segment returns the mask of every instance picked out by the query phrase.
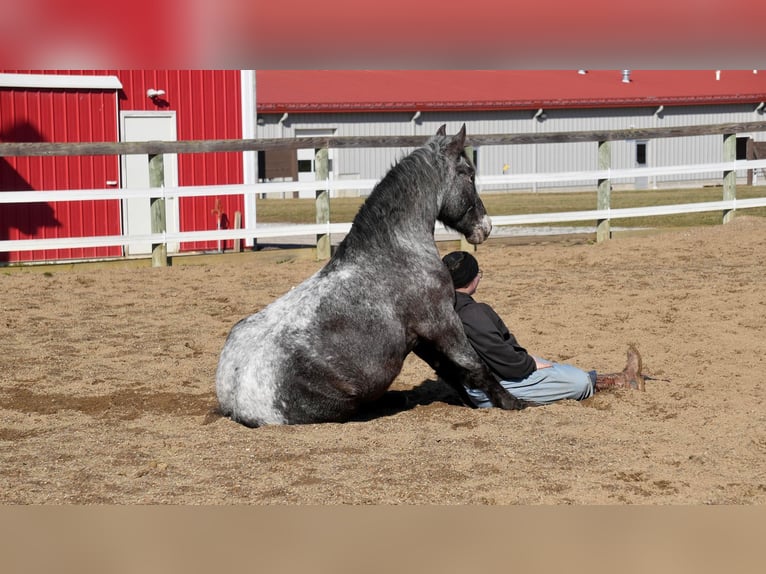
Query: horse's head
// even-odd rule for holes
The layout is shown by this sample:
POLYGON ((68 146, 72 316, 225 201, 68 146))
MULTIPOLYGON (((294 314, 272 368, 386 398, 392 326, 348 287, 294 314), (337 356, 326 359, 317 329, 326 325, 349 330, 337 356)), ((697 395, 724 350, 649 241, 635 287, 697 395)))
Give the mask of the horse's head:
POLYGON ((475 169, 473 163, 466 154, 464 148, 466 133, 465 123, 460 131, 452 138, 446 138, 446 126, 442 126, 437 132, 437 136, 444 136, 443 152, 447 163, 447 167, 443 193, 438 219, 447 226, 456 230, 464 235, 469 243, 475 244, 482 243, 490 234, 492 227, 491 221, 477 192, 475 185, 475 169))

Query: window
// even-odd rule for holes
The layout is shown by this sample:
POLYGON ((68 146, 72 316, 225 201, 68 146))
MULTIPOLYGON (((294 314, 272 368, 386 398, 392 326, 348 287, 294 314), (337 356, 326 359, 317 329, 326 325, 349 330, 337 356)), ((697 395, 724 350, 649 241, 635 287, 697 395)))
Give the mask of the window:
POLYGON ((647 164, 647 142, 636 142, 636 164, 639 166, 643 166, 647 164))
POLYGON ((736 160, 743 160, 747 159, 747 144, 750 137, 737 137, 736 142, 736 160))

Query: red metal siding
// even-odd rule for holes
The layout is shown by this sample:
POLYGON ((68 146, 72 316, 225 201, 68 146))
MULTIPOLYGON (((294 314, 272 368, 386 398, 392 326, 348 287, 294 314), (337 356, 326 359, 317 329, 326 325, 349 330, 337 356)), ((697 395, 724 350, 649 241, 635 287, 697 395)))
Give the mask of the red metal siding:
MULTIPOLYGON (((241 138, 240 72, 235 70, 163 70, 125 71, 113 70, 108 73, 118 76, 123 84, 120 105, 120 110, 174 110, 177 114, 177 132, 179 140, 235 139, 241 138), (145 95, 149 88, 162 89, 167 93, 155 103, 145 95)), ((184 154, 178 155, 179 186, 192 186, 241 184, 243 180, 242 153, 184 154)), ((180 198, 180 231, 214 230, 218 226, 214 211, 218 200, 226 222, 233 224, 235 211, 244 212, 242 196, 209 196, 196 198, 180 198)), ((218 247, 217 242, 187 242, 181 244, 181 250, 212 250, 218 247)), ((223 247, 231 248, 230 241, 223 247)))
MULTIPOLYGON (((177 118, 177 136, 179 140, 241 139, 240 73, 236 70, 62 70, 32 71, 14 70, 18 72, 72 75, 115 75, 124 84, 115 106, 113 94, 100 94, 112 98, 111 108, 103 101, 89 112, 79 108, 62 112, 39 111, 43 116, 25 137, 35 137, 44 125, 45 139, 38 141, 117 141, 118 111, 136 110, 141 111, 174 110, 177 118), (167 93, 155 102, 146 96, 148 88, 162 89, 167 93), (100 127, 93 121, 97 115, 102 122, 100 127)), ((18 158, 11 166, 1 165, 0 184, 14 187, 20 178, 29 183, 29 170, 33 170, 45 183, 34 182, 34 186, 26 189, 69 189, 105 186, 105 180, 118 180, 118 158, 47 158, 43 161, 31 158, 18 158), (18 162, 25 166, 20 171, 15 167, 18 162)), ((63 203, 41 206, 41 213, 31 215, 28 207, 0 216, 0 224, 12 228, 7 232, 0 231, 0 237, 17 238, 14 228, 33 229, 44 221, 46 234, 32 237, 57 237, 69 227, 72 235, 89 235, 88 226, 74 233, 75 225, 99 225, 98 229, 108 229, 109 234, 118 233, 121 226, 119 204, 116 200, 109 211, 100 205, 69 205, 62 211, 63 203)), ((243 180, 242 153, 182 154, 178 156, 179 186, 242 184, 243 180)), ((233 221, 236 210, 244 214, 242 196, 211 196, 196 198, 182 198, 180 202, 180 229, 184 231, 217 229, 217 219, 213 211, 219 201, 224 223, 233 221)), ((105 255, 104 251, 80 250, 80 256, 73 249, 70 254, 38 252, 34 259, 51 259, 105 255)), ((3 118, 22 123, 29 114, 18 107, 6 108, 7 102, 2 100, 3 118)), ((218 248, 217 242, 188 242, 181 245, 181 250, 209 250, 218 248)), ((15 90, 5 95, 9 98, 32 100, 43 97, 46 91, 34 91, 34 96, 15 90)), ((88 107, 87 100, 80 92, 81 106, 88 107)), ((120 254, 111 249, 108 254, 120 254)), ((9 135, 4 141, 13 141, 9 135)))
MULTIPOLYGON (((117 141, 117 104, 115 91, 96 91, 0 89, 0 141, 35 142, 80 142, 117 141)), ((48 238, 109 235, 119 234, 121 226, 119 200, 81 201, 3 205, 0 211, 0 239, 48 238)), ((0 159, 0 191, 56 190, 105 188, 107 180, 119 180, 119 162, 116 156, 95 157, 29 157, 0 159)), ((0 261, 8 262, 119 256, 122 252, 120 247, 62 249, 30 252, 0 253, 0 261)))

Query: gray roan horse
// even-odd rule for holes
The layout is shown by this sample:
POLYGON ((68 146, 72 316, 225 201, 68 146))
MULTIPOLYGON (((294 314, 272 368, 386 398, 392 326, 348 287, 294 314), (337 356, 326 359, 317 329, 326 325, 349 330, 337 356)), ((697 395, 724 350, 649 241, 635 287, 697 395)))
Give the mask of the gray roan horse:
POLYGON ((433 238, 436 219, 465 235, 473 245, 485 241, 492 225, 474 185, 475 170, 464 153, 465 125, 455 137, 446 136, 444 125, 427 143, 399 161, 376 186, 355 217, 350 231, 325 267, 259 312, 237 322, 226 339, 217 368, 216 389, 221 413, 247 426, 347 421, 364 405, 381 397, 399 374, 406 356, 413 350, 433 367, 437 374, 465 397, 462 383, 485 390, 495 405, 507 409, 523 408, 526 404, 511 395, 494 379, 468 343, 454 308, 454 290, 433 238))

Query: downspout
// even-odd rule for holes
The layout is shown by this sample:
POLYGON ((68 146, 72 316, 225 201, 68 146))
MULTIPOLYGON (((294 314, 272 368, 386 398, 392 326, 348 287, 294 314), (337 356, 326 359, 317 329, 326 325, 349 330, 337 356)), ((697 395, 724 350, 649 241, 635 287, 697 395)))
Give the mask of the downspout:
MULTIPOLYGON (((542 122, 547 117, 543 108, 539 108, 533 116, 534 133, 538 134, 538 124, 542 122)), ((539 144, 535 143, 533 146, 533 173, 537 175, 538 171, 538 152, 539 144)), ((536 179, 532 186, 532 192, 535 193, 538 191, 538 184, 536 179)))
MULTIPOLYGON (((657 159, 658 155, 656 140, 651 140, 651 151, 650 156, 652 161, 650 167, 656 167, 658 163, 657 159)), ((662 119, 665 108, 664 104, 661 104, 655 111, 653 114, 654 122, 654 128, 659 127, 659 120, 662 119)), ((652 178, 652 188, 656 190, 658 189, 657 177, 655 174, 652 178)))
POLYGON ((416 135, 416 121, 421 115, 421 111, 417 110, 412 117, 410 121, 412 126, 412 135, 416 135))
POLYGON ((284 122, 288 119, 289 113, 285 112, 278 121, 278 125, 280 126, 280 137, 284 138, 285 137, 284 132, 284 122))

